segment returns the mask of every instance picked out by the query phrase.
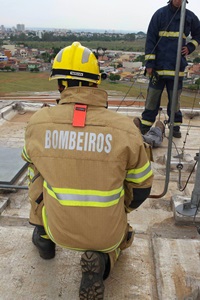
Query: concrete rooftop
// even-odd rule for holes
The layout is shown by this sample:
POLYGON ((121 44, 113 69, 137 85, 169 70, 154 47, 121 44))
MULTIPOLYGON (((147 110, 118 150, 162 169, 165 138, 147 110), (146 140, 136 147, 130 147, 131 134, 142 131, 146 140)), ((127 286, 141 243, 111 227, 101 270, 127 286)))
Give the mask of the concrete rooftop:
MULTIPOLYGON (((194 217, 185 217, 176 212, 176 206, 186 199, 190 200, 195 181, 195 172, 189 177, 195 162, 194 158, 199 151, 200 145, 200 110, 189 110, 183 109, 184 119, 181 139, 173 139, 170 179, 166 194, 161 197, 165 186, 166 170, 165 165, 167 154, 169 129, 166 129, 166 136, 161 147, 153 150, 154 158, 152 165, 155 176, 151 195, 140 208, 129 214, 129 220, 135 231, 135 238, 131 247, 122 253, 111 275, 105 282, 105 300, 200 300, 200 236, 196 228, 199 223, 199 213, 194 217), (178 153, 183 153, 183 159, 174 158, 178 153), (179 171, 177 166, 180 162, 183 168, 179 171)), ((26 171, 25 169, 10 186, 0 183, 0 272, 1 276, 0 293, 0 300, 23 300, 27 299, 42 300, 79 300, 78 294, 81 275, 79 262, 81 253, 67 250, 57 247, 56 257, 50 261, 42 260, 39 256, 37 250, 31 241, 33 227, 28 224, 29 208, 26 171)), ((0 148, 3 153, 9 149, 22 149, 24 140, 24 130, 31 115, 40 108, 44 99, 39 98, 33 101, 25 99, 21 101, 17 98, 8 99, 0 101, 0 148)), ((123 113, 129 117, 140 116, 142 110, 142 106, 132 107, 119 108, 118 113, 123 113)), ((1 168, 0 173, 3 174, 9 167, 12 171, 12 163, 1 168)), ((160 116, 161 120, 165 120, 165 110, 163 109, 160 116)), ((117 110, 110 102, 109 109, 117 110)))

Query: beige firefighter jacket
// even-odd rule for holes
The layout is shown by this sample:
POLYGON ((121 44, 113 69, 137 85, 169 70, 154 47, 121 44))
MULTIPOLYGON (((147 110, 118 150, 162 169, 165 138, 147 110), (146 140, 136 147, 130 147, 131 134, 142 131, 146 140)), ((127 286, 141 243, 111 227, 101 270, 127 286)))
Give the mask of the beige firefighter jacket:
MULTIPOLYGON (((29 190, 29 199, 31 207, 30 212, 29 220, 30 224, 43 226, 42 213, 42 209, 44 204, 43 197, 43 182, 44 182, 43 178, 35 166, 31 163, 30 162, 28 169, 28 180, 29 180, 28 184, 29 190)), ((24 158, 23 155, 22 158, 24 158)))
POLYGON ((123 239, 127 224, 127 214, 124 207, 133 199, 127 191, 131 188, 147 188, 151 186, 153 177, 151 167, 145 151, 142 138, 138 130, 134 125, 131 119, 106 109, 107 103, 107 93, 97 88, 83 87, 71 87, 62 92, 59 104, 54 107, 43 108, 32 116, 26 130, 23 154, 24 159, 34 164, 44 179, 43 188, 44 205, 43 212, 43 220, 46 231, 52 240, 60 246, 78 250, 84 250, 89 249, 110 252, 117 248, 123 239), (83 103, 87 105, 85 127, 72 126, 75 103, 83 103))

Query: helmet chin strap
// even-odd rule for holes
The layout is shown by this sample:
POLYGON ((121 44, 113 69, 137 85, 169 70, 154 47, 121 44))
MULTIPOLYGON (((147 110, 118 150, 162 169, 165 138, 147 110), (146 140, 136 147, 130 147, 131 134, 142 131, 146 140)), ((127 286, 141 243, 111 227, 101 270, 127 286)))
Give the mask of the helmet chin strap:
POLYGON ((59 83, 58 86, 58 90, 61 94, 62 92, 65 88, 65 86, 60 85, 59 83))
POLYGON ((60 93, 62 93, 64 89, 68 88, 69 87, 77 86, 82 87, 82 86, 97 87, 97 84, 96 84, 92 82, 83 81, 77 80, 66 80, 58 79, 58 89, 60 93))

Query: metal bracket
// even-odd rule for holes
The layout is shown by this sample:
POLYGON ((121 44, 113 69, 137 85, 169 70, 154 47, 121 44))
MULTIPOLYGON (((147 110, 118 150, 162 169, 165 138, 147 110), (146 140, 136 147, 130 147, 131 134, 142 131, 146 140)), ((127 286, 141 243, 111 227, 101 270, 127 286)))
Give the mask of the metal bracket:
POLYGON ((187 216, 195 216, 195 215, 197 211, 197 206, 194 205, 190 202, 185 203, 181 204, 176 207, 176 211, 182 215, 187 216))

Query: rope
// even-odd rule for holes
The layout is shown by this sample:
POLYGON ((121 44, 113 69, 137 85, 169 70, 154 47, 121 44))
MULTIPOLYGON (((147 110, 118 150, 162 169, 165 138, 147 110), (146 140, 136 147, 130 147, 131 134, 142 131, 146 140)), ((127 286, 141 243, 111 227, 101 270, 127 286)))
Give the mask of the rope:
POLYGON ((187 185, 189 182, 189 180, 191 176, 194 171, 197 164, 197 163, 196 161, 191 171, 185 184, 183 188, 178 190, 182 192, 183 191, 184 191, 187 186, 187 185))
POLYGON ((130 105, 130 102, 129 104, 125 102, 125 99, 132 88, 134 84, 137 80, 137 78, 140 76, 138 75, 135 80, 134 82, 133 80, 133 82, 127 91, 125 95, 118 106, 116 110, 117 112, 121 106, 124 101, 126 105, 126 106, 130 106, 134 105, 135 102, 136 102, 138 101, 133 101, 130 105))
POLYGON ((191 128, 190 123, 191 123, 192 115, 194 108, 195 103, 196 101, 197 95, 199 91, 199 88, 195 94, 195 96, 193 100, 192 108, 190 114, 191 112, 191 116, 188 123, 187 128, 187 129, 184 141, 183 142, 182 153, 184 153, 184 151, 186 144, 187 138, 189 134, 189 132, 191 128))
MULTIPOLYGON (((128 90, 128 92, 127 92, 117 108, 116 111, 118 111, 120 107, 125 100, 126 97, 136 81, 139 75, 138 75, 136 79, 133 83, 128 90)), ((175 12, 171 19, 164 30, 166 32, 168 28, 178 12, 180 8, 178 8, 175 12)), ((163 37, 161 36, 158 40, 156 44, 151 52, 150 56, 152 54, 158 45, 160 41, 163 37)), ((126 106, 130 106, 133 105, 136 101, 132 101, 134 102, 130 105, 130 104, 126 106)))
MULTIPOLYGON (((191 122, 192 116, 192 112, 193 112, 196 99, 198 92, 198 90, 193 100, 192 108, 190 114, 191 112, 191 116, 188 123, 187 128, 187 129, 184 141, 183 142, 183 146, 181 150, 182 156, 181 154, 180 158, 182 157, 183 160, 185 148, 187 140, 188 135, 189 137, 189 132, 191 128, 190 124, 191 122)), ((188 183, 191 176, 195 169, 195 167, 197 163, 198 162, 196 162, 193 167, 190 174, 189 175, 184 187, 182 189, 181 184, 181 175, 182 175, 181 173, 183 168, 178 168, 178 164, 177 166, 179 173, 178 181, 179 183, 179 191, 184 191, 187 186, 188 183)), ((180 160, 179 162, 179 166, 181 164, 180 160)))

